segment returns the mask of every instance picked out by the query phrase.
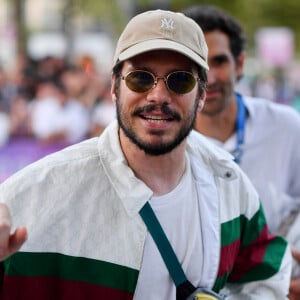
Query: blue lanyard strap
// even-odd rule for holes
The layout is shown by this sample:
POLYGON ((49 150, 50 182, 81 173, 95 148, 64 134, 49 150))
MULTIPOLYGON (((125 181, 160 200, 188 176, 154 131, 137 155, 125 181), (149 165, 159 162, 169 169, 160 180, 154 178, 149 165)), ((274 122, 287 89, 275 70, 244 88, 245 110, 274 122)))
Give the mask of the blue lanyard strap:
POLYGON ((245 133, 246 113, 246 109, 245 105, 243 101, 243 96, 238 93, 236 93, 237 108, 238 108, 236 124, 237 141, 235 150, 232 153, 235 162, 240 163, 243 153, 243 148, 245 133))

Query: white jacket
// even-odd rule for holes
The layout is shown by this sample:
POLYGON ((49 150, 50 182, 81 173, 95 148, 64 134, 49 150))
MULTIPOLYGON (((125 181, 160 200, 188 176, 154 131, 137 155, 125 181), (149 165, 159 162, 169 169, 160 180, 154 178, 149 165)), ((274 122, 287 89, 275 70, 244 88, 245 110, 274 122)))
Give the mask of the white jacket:
MULTIPOLYGON (((5 262, 5 279, 1 299, 18 299, 13 293, 21 283, 23 299, 29 299, 32 288, 30 278, 50 278, 58 278, 63 282, 57 291, 50 282, 38 297, 43 298, 43 292, 58 293, 54 296, 61 299, 65 282, 83 282, 106 290, 106 300, 111 296, 107 291, 113 288, 121 293, 120 299, 125 299, 124 292, 129 298, 133 295, 141 263, 147 229, 139 215, 139 211, 152 195, 152 191, 141 181, 134 174, 127 164, 119 143, 117 122, 113 122, 100 137, 85 141, 43 159, 20 171, 0 186, 0 201, 8 203, 15 226, 25 225, 28 229, 29 238, 19 252, 5 262), (73 267, 71 273, 66 273, 65 266, 73 267), (26 276, 28 285, 24 287, 23 276, 26 276), (80 266, 83 259, 85 263, 85 269, 80 266), (43 264, 43 268, 39 269, 39 264, 43 264), (15 283, 16 277, 21 279, 15 283), (30 263, 31 268, 25 268, 30 263)), ((188 138, 187 149, 196 183, 200 187, 205 179, 197 177, 200 159, 215 180, 217 194, 201 205, 204 252, 204 264, 201 275, 203 286, 214 289, 218 291, 230 282, 229 288, 232 294, 229 299, 277 300, 287 299, 291 267, 290 251, 282 238, 268 236, 263 213, 257 194, 247 178, 233 161, 230 155, 212 145, 198 133, 192 132, 188 138)), ((75 288, 71 291, 85 299, 85 291, 75 288)))

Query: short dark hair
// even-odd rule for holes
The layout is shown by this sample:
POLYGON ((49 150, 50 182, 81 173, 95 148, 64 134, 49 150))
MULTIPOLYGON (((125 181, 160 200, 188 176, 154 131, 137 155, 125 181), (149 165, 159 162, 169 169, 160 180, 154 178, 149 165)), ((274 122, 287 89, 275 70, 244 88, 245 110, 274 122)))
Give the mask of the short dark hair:
POLYGON ((114 86, 116 95, 119 96, 119 92, 121 77, 121 73, 123 66, 124 63, 122 61, 121 63, 117 63, 113 68, 112 70, 112 74, 115 78, 114 86))
POLYGON ((245 50, 247 40, 245 34, 241 25, 238 20, 237 20, 222 10, 214 6, 206 5, 196 5, 185 9, 183 12, 185 15, 191 18, 200 26, 204 33, 210 32, 215 30, 219 30, 228 36, 230 45, 230 49, 236 61, 241 53, 245 50))

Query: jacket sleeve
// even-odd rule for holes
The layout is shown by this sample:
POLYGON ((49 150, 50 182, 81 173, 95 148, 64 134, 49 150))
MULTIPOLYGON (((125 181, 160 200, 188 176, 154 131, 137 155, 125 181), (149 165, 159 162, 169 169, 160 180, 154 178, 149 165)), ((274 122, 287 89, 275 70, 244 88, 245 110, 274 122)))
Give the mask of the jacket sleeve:
MULTIPOLYGON (((299 231, 300 225, 300 212, 298 211, 294 213, 296 214, 296 215, 294 220, 290 227, 289 225, 287 236, 286 234, 286 237, 290 244, 292 248, 293 248, 298 251, 300 251, 300 229, 299 231)), ((292 267, 292 278, 296 278, 300 277, 300 266, 299 262, 294 259, 293 258, 292 267)))
POLYGON ((223 220, 221 227, 221 251, 219 269, 214 289, 217 293, 225 287, 228 300, 234 300, 238 299, 245 300, 280 300, 287 299, 291 275, 291 267, 292 263, 291 252, 287 242, 283 237, 276 235, 270 234, 268 228, 263 208, 256 192, 248 178, 242 175, 232 186, 236 193, 229 189, 222 199, 224 203, 221 207, 222 214, 227 209, 234 212, 229 219, 223 220), (238 200, 231 200, 234 198, 238 200))
POLYGON ((235 259, 234 264, 228 278, 226 286, 229 292, 228 300, 246 299, 257 300, 279 300, 288 299, 287 296, 289 288, 291 273, 291 251, 285 239, 279 236, 269 234, 262 207, 261 205, 254 216, 249 219, 245 218, 241 218, 240 227, 240 244, 235 259))
POLYGON ((245 283, 228 283, 226 286, 226 293, 228 293, 228 300, 262 300, 260 299, 269 300, 281 300, 288 299, 287 295, 289 287, 290 280, 291 266, 291 256, 289 247, 287 246, 281 263, 280 268, 276 274, 266 279, 262 280, 245 283))

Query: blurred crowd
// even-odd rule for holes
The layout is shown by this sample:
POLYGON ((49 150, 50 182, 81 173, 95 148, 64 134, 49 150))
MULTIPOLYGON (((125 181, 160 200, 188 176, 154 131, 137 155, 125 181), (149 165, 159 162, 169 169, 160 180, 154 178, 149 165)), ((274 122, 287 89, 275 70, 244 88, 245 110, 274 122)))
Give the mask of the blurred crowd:
POLYGON ((77 142, 85 138, 99 135, 105 127, 115 116, 115 109, 110 97, 110 79, 105 73, 101 74, 92 58, 88 56, 83 56, 75 62, 70 63, 64 59, 55 57, 46 57, 38 61, 23 58, 19 58, 14 68, 8 71, 0 67, 0 147, 4 145, 11 139, 15 137, 29 137, 37 139, 45 143, 58 142, 64 142, 70 144, 77 142))
MULTIPOLYGON (((72 144, 87 138, 99 135, 107 125, 115 116, 115 108, 110 96, 110 79, 106 72, 101 73, 94 60, 89 56, 83 56, 70 63, 65 59, 49 56, 37 61, 26 58, 20 58, 16 61, 16 65, 8 71, 0 67, 0 148, 10 140, 17 137, 29 137, 45 143, 59 143, 72 144)), ((300 91, 287 85, 297 81, 297 87, 299 75, 296 80, 292 80, 285 76, 286 80, 276 80, 276 76, 262 74, 252 78, 245 76, 237 88, 244 94, 266 98, 272 101, 284 103, 293 106, 300 111, 300 91)))
MULTIPOLYGON (((272 67, 274 68, 264 68, 264 66, 258 59, 255 64, 260 65, 260 69, 254 74, 250 71, 246 71, 244 76, 237 86, 237 90, 246 95, 260 98, 264 98, 274 102, 285 104, 293 107, 300 112, 300 89, 299 85, 300 79, 300 66, 299 62, 293 62, 293 64, 280 68, 272 67)), ((252 58, 251 62, 253 62, 252 58)))

